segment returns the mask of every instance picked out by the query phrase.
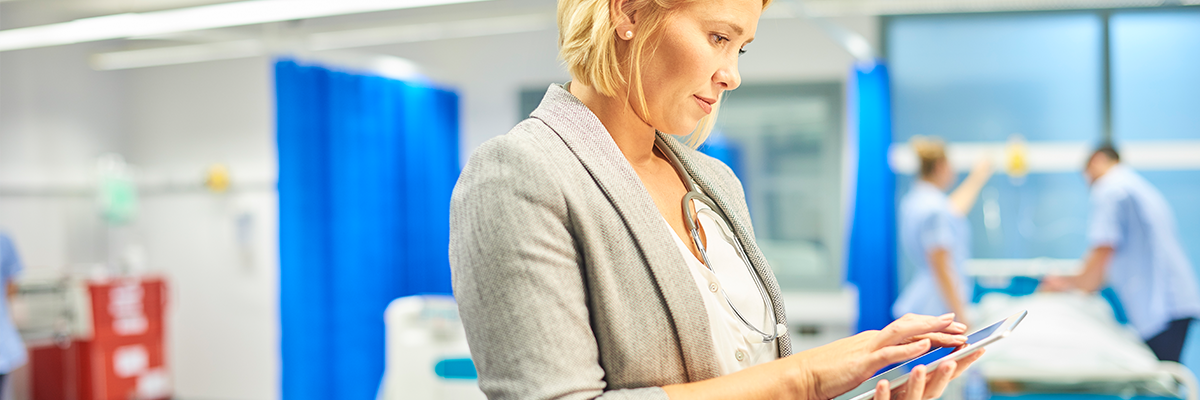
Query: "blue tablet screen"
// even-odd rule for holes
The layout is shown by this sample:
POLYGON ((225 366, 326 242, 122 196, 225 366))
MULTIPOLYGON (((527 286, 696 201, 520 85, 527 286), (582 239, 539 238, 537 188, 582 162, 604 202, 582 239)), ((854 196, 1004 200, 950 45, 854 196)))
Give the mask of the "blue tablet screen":
MULTIPOLYGON (((962 347, 940 347, 932 349, 926 353, 913 359, 900 363, 891 365, 882 369, 874 376, 853 390, 834 399, 836 400, 845 400, 874 389, 875 385, 882 379, 893 381, 911 372, 913 368, 922 365, 928 365, 956 351, 962 347)), ((969 335, 967 341, 967 345, 976 343, 988 337, 1001 327, 1006 320, 1002 320, 969 335)))
MULTIPOLYGON (((920 356, 905 362, 896 367, 896 364, 886 367, 874 376, 880 377, 886 374, 884 378, 890 380, 908 373, 914 368, 921 365, 927 365, 955 351, 960 347, 937 347, 920 356)), ((1006 321, 1003 320, 969 335, 967 341, 967 345, 976 343, 988 337, 1006 321)))

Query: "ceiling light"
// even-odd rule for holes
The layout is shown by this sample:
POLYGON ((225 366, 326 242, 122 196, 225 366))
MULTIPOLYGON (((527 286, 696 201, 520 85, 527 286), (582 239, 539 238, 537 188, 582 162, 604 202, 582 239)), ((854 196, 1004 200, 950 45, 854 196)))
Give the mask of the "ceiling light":
POLYGON ((90 63, 95 70, 112 70, 181 64, 199 62, 254 57, 261 55, 265 52, 265 47, 262 41, 254 39, 145 49, 95 54, 90 58, 90 63))
POLYGON ((354 48, 459 38, 488 36, 546 30, 555 28, 553 14, 530 14, 457 21, 376 27, 312 34, 305 38, 297 41, 299 48, 291 49, 271 48, 263 40, 247 39, 100 53, 92 55, 90 63, 94 70, 114 70, 182 64, 197 62, 253 57, 274 53, 321 51, 354 48))
POLYGON ((369 12, 481 1, 487 0, 252 0, 154 12, 121 14, 82 19, 69 22, 0 31, 0 51, 4 51, 152 35, 303 19, 369 12))

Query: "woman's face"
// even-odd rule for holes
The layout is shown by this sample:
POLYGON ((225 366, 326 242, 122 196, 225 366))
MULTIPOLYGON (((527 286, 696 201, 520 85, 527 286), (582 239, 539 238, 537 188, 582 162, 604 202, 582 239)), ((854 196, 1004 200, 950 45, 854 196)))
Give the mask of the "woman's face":
MULTIPOLYGON (((676 10, 666 17, 658 34, 660 42, 656 50, 653 45, 647 47, 652 53, 643 55, 642 73, 643 87, 649 115, 639 115, 648 124, 662 132, 677 135, 689 135, 701 118, 712 112, 713 105, 723 91, 736 89, 742 82, 738 70, 738 57, 744 46, 753 39, 762 10, 762 0, 696 0, 676 10)), ((640 110, 635 99, 630 99, 634 110, 640 110)))
POLYGON ((948 190, 954 183, 957 177, 950 164, 947 159, 942 159, 936 163, 933 183, 944 191, 948 190))

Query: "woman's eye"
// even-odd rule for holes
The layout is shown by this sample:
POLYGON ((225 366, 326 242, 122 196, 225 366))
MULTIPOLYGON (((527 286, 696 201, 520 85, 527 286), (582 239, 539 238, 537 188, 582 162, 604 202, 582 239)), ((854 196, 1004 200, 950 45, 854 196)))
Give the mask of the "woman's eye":
POLYGON ((712 37, 714 41, 718 44, 729 41, 730 40, 726 37, 718 34, 713 34, 712 37))
POLYGON ((739 56, 745 54, 746 52, 746 50, 744 49, 739 49, 739 56))

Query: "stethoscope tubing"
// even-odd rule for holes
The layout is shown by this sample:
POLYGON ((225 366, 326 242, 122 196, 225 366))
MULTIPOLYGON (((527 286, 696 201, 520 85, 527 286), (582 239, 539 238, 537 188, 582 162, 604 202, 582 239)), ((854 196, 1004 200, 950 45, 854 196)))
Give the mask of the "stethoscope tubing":
MULTIPOLYGON (((732 225, 729 219, 715 203, 715 202, 701 191, 676 155, 669 151, 665 150, 660 138, 656 138, 656 145, 667 158, 681 177, 687 191, 682 200, 682 207, 685 224, 693 241, 700 253, 705 265, 711 272, 715 273, 704 246, 700 239, 697 221, 691 216, 691 200, 696 200, 706 205, 720 218, 719 222, 732 232, 732 225)), ((722 284, 720 290, 722 295, 734 313, 745 326, 762 336, 762 342, 767 343, 783 336, 779 328, 779 324, 762 279, 754 269, 739 239, 733 234, 734 246, 757 287, 765 309, 770 316, 773 333, 767 333, 754 325, 736 308, 722 284)))

